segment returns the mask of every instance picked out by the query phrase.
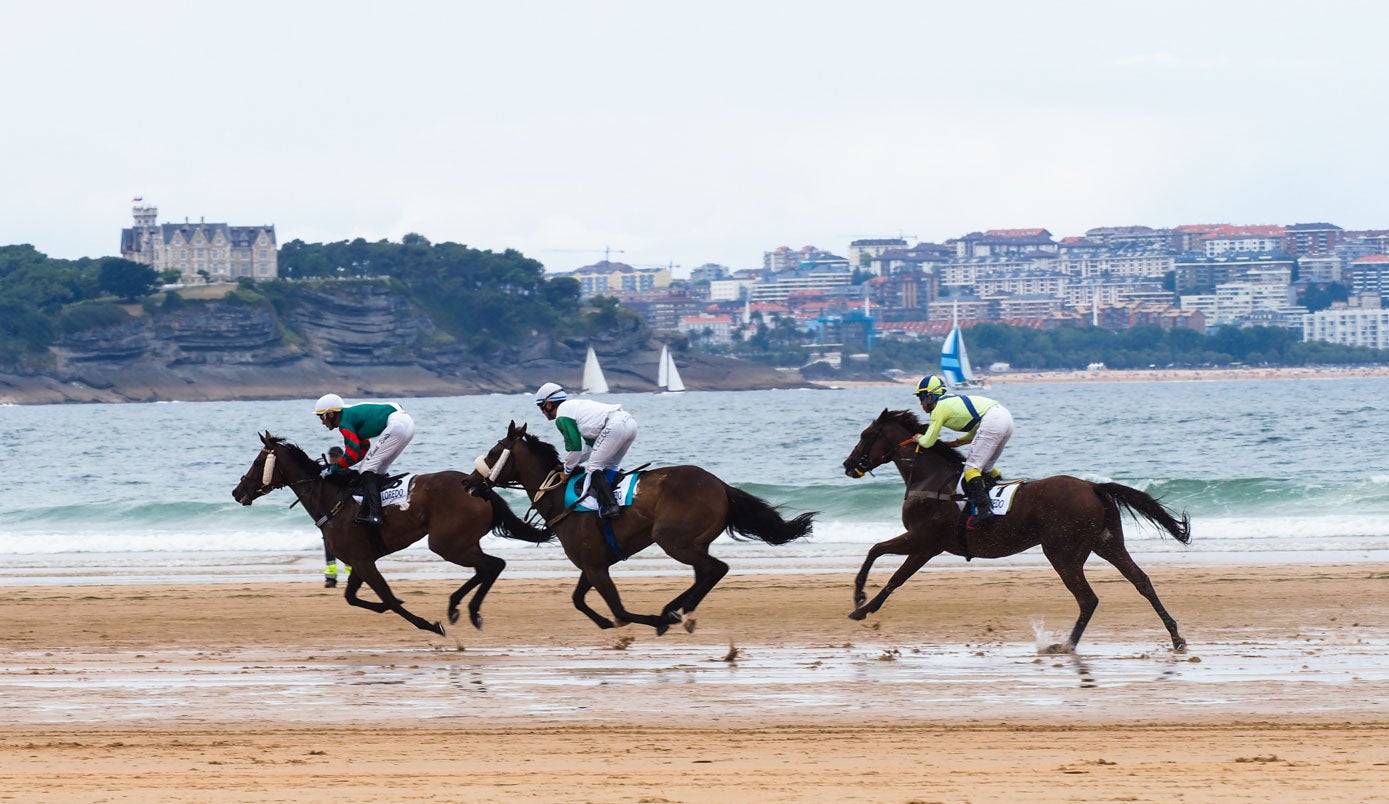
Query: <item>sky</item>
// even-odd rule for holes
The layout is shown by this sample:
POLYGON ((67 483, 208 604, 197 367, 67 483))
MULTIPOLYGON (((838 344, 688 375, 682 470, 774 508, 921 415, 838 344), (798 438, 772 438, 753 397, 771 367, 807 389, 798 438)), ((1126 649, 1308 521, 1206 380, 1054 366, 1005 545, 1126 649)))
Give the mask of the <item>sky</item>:
POLYGON ((1062 238, 1097 226, 1330 222, 1348 229, 1388 228, 1389 62, 1383 47, 1389 4, 1377 2, 1012 2, 843 1, 707 2, 300 2, 0 1, 0 245, 27 243, 59 259, 115 255, 135 197, 158 207, 161 220, 275 225, 279 241, 394 240, 408 233, 495 251, 514 248, 558 271, 609 258, 641 267, 672 266, 677 277, 710 261, 734 268, 760 267, 765 250, 810 245, 843 254, 854 239, 892 237, 935 242, 986 229, 1043 227, 1062 238))

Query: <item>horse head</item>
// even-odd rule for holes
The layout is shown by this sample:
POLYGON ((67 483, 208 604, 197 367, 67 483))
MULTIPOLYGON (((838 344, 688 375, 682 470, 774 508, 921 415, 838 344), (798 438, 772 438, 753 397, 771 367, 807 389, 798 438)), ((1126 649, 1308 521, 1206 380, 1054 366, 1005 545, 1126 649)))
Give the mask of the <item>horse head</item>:
POLYGON ((268 431, 260 434, 262 446, 248 470, 242 477, 232 492, 235 500, 243 505, 250 506, 254 500, 275 490, 296 482, 303 476, 311 476, 317 463, 296 446, 281 438, 273 436, 268 431))
POLYGON ((516 469, 511 460, 515 448, 527 435, 527 424, 517 425, 514 420, 509 423, 507 435, 485 454, 477 457, 474 464, 476 471, 489 486, 507 486, 517 483, 516 469))
MULTIPOLYGON (((884 409, 862 433, 858 442, 843 463, 846 475, 859 479, 876 468, 896 459, 900 450, 911 445, 914 438, 926 429, 923 423, 910 410, 894 410, 884 409)), ((928 450, 921 450, 914 453, 916 457, 938 457, 957 470, 963 462, 963 458, 958 451, 938 441, 928 450)))

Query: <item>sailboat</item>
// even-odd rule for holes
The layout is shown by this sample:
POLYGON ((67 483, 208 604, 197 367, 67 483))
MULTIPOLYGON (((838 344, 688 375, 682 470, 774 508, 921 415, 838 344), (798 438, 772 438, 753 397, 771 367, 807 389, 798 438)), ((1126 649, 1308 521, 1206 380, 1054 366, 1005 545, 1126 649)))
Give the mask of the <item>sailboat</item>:
POLYGON ((960 388, 981 388, 986 387, 985 383, 977 379, 970 364, 961 331, 958 324, 958 306, 956 305, 953 312, 953 321, 952 328, 942 345, 941 358, 941 371, 950 386, 960 388))
POLYGON ((587 351, 581 389, 581 394, 605 394, 610 391, 593 347, 590 345, 587 351))
POLYGON ((685 391, 685 387, 677 369, 676 365, 667 345, 663 345, 659 361, 657 384, 663 392, 674 393, 685 391))

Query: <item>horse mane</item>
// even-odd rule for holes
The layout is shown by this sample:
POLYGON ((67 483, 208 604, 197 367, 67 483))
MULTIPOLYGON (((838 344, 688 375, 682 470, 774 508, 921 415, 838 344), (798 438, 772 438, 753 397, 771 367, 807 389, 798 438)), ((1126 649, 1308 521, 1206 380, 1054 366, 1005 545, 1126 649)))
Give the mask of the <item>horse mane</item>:
POLYGON ((295 444, 282 437, 276 437, 267 433, 266 437, 278 446, 284 448, 286 457, 295 462, 302 469, 316 473, 322 468, 320 463, 305 452, 295 444))
POLYGON ((553 465, 561 462, 557 448, 536 435, 528 432, 522 438, 533 450, 537 452, 540 458, 553 465))
MULTIPOLYGON (((904 410, 885 410, 879 417, 879 421, 886 423, 896 423, 911 433, 919 435, 925 432, 927 428, 913 411, 904 410)), ((966 458, 960 451, 937 440, 928 451, 955 466, 962 466, 966 458)))

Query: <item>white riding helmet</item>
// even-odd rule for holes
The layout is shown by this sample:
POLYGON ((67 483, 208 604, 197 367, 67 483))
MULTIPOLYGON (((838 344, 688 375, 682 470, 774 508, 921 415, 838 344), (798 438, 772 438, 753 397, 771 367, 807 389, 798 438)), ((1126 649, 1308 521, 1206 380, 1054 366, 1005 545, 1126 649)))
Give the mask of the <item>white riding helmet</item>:
POLYGON ((540 405, 548 401, 563 401, 567 399, 567 394, 558 383, 549 382, 542 385, 537 391, 534 398, 537 405, 540 405))
POLYGON ((315 415, 320 415, 332 411, 339 411, 343 409, 344 403, 342 399, 339 395, 330 393, 322 396, 317 402, 314 411, 315 415))

